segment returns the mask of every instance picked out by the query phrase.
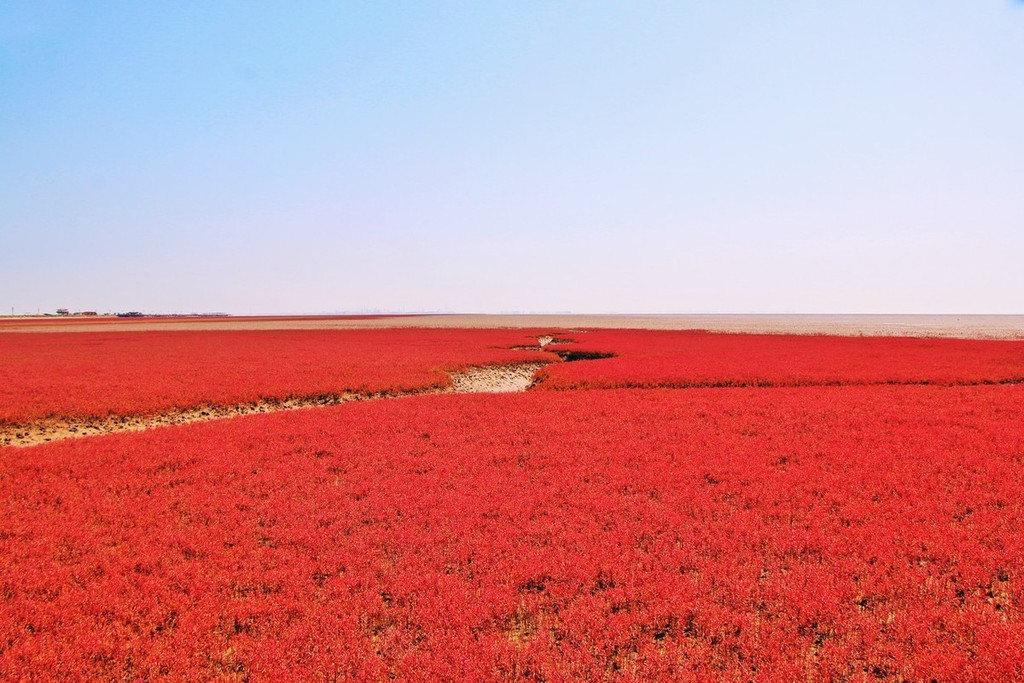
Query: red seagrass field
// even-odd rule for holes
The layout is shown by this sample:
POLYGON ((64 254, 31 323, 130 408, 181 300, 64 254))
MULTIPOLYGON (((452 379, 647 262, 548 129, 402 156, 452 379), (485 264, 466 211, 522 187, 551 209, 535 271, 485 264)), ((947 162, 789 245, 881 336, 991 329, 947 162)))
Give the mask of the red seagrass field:
POLYGON ((82 330, 69 324, 63 332, 0 331, 0 432, 11 443, 41 426, 94 420, 106 434, 78 438, 70 429, 28 446, 0 446, 0 678, 7 680, 410 680, 531 681, 1022 680, 1024 669, 1024 341, 717 333, 681 330, 541 328, 517 329, 150 329, 127 326, 82 330), (267 405, 266 413, 128 431, 118 421, 242 404, 267 405), (541 364, 525 392, 490 393, 456 381, 467 372, 502 371, 541 364), (324 401, 344 394, 347 403, 278 411, 283 401, 324 401))

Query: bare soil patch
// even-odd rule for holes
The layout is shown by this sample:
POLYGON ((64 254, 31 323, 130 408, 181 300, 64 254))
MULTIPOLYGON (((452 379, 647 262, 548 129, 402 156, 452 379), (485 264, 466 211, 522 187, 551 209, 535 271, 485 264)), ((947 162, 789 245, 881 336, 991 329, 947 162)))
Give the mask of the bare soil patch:
POLYGON ((525 363, 513 365, 469 368, 466 372, 452 375, 455 393, 504 393, 524 391, 532 384, 534 375, 545 363, 525 363))

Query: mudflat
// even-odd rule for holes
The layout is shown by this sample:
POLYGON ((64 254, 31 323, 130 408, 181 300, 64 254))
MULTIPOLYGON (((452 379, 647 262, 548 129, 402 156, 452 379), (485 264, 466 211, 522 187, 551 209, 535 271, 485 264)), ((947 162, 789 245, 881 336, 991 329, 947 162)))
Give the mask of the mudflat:
POLYGON ((0 318, 0 332, 63 332, 179 330, 338 329, 416 327, 435 328, 530 328, 575 329, 600 328, 671 330, 694 329, 718 332, 783 334, 804 334, 972 338, 993 339, 1024 339, 1024 315, 914 315, 820 314, 705 314, 699 315, 557 314, 490 315, 486 314, 427 314, 423 315, 247 317, 147 317, 130 319, 110 317, 80 318, 0 318))

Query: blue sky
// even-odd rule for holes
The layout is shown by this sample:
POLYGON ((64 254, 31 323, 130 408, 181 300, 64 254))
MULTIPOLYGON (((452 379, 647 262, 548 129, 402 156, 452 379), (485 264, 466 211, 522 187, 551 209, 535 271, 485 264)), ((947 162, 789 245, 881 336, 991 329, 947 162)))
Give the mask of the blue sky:
POLYGON ((0 7, 0 313, 76 309, 255 314, 359 311, 588 312, 1024 313, 1024 4, 1007 0, 796 2, 294 2, 71 3, 6 1, 0 7))

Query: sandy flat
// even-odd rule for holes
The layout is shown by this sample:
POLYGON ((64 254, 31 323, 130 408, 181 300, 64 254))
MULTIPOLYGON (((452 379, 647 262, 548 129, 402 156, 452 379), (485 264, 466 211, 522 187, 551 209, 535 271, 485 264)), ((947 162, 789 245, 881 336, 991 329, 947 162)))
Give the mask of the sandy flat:
POLYGON ((721 332, 941 337, 1008 339, 1024 339, 1024 315, 769 315, 732 314, 704 315, 637 315, 615 314, 591 315, 523 315, 441 314, 368 317, 324 316, 298 317, 145 318, 131 319, 108 318, 86 319, 0 319, 0 332, 75 332, 98 331, 304 329, 337 329, 415 327, 444 328, 542 328, 553 329, 618 328, 678 330, 697 329, 721 332))

